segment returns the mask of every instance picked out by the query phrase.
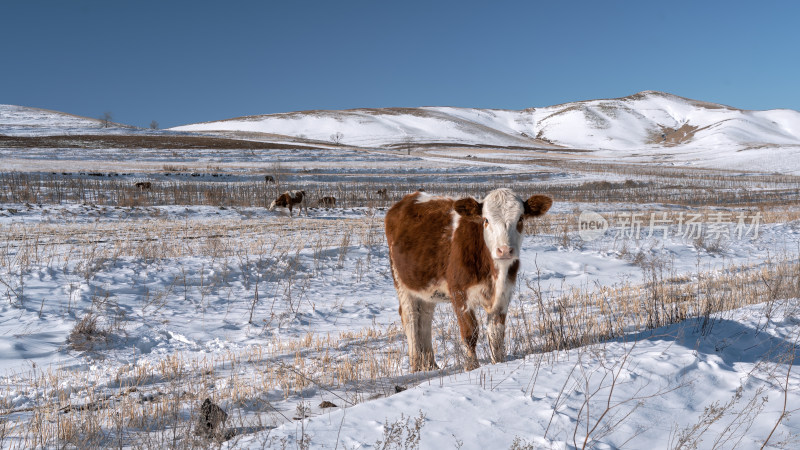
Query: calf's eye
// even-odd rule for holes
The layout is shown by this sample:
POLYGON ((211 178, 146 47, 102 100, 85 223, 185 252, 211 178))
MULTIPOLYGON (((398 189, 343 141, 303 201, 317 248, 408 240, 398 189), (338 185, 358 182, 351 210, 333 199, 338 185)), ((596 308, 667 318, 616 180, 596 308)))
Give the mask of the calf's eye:
POLYGON ((486 228, 488 228, 489 224, 488 219, 484 218, 483 225, 486 228))

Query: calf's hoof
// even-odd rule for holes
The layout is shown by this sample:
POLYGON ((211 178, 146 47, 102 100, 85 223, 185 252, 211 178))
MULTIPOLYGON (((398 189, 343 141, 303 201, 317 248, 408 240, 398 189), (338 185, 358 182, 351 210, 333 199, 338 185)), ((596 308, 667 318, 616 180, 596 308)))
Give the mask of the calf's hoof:
POLYGON ((464 371, 466 372, 474 370, 480 367, 480 365, 477 359, 478 358, 467 358, 467 359, 464 363, 464 371))

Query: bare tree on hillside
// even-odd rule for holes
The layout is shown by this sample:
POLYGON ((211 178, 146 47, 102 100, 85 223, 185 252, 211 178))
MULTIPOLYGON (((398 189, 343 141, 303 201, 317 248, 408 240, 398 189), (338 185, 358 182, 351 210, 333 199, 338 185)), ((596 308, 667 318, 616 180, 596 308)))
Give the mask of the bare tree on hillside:
POLYGON ((337 133, 333 133, 330 137, 330 140, 335 144, 339 145, 343 137, 343 134, 340 132, 335 132, 337 133))
POLYGON ((151 129, 155 130, 159 128, 159 124, 157 121, 153 120, 150 124, 150 129, 151 129))
POLYGON ((410 136, 408 136, 403 139, 403 144, 407 152, 407 155, 411 155, 410 154, 415 142, 414 137, 410 136))
POLYGON ((103 128, 109 128, 112 122, 112 113, 108 111, 107 111, 105 112, 104 112, 100 119, 102 122, 103 128))

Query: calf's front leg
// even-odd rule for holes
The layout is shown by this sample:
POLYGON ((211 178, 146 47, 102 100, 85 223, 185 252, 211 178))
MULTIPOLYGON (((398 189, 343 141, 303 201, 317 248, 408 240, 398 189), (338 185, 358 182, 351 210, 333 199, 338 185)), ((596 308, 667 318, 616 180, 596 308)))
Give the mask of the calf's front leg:
POLYGON ((505 345, 505 325, 506 313, 494 313, 487 316, 487 332, 489 343, 492 363, 500 363, 505 361, 506 352, 505 345))
POLYGON ((479 367, 479 364, 476 353, 476 346, 479 334, 479 325, 474 311, 463 306, 458 306, 454 303, 453 307, 456 313, 462 339, 465 347, 466 355, 466 360, 464 364, 464 370, 467 371, 473 370, 479 367))

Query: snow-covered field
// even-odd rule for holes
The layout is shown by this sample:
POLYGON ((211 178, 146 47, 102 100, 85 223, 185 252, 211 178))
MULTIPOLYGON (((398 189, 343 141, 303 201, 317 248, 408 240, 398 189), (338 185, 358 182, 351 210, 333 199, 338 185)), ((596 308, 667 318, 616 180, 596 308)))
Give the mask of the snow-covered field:
MULTIPOLYGON (((440 305, 433 325, 436 355, 441 371, 410 375, 382 227, 386 208, 408 189, 485 191, 502 184, 524 191, 607 181, 634 189, 662 176, 626 172, 582 170, 572 154, 540 143, 532 150, 462 147, 457 144, 519 146, 519 131, 551 124, 546 138, 557 142, 557 116, 572 117, 562 106, 528 112, 535 120, 526 122, 510 112, 427 108, 448 126, 433 125, 417 111, 409 123, 403 113, 358 116, 360 122, 375 120, 369 134, 347 128, 341 141, 360 147, 293 150, 0 148, 4 196, 31 199, 0 203, 0 447, 205 447, 211 443, 194 435, 200 404, 208 397, 229 413, 223 448, 498 448, 716 448, 795 448, 799 432, 800 375, 795 364, 800 333, 800 210, 795 200, 754 203, 690 204, 700 193, 687 190, 686 202, 632 202, 613 186, 602 202, 557 198, 547 217, 529 224, 522 250, 522 271, 509 316, 508 363, 491 365, 483 337, 479 349, 482 368, 463 373, 457 327, 450 307, 440 305), (312 207, 299 218, 263 208, 260 197, 246 206, 207 194, 217 186, 234 192, 280 170, 284 186, 350 195, 336 208, 312 207), (413 128, 449 140, 450 147, 414 151, 362 147, 393 145, 384 136, 413 128), (578 232, 579 218, 584 210, 599 213, 610 228, 594 240, 578 232), (165 192, 184 189, 207 193, 203 204, 170 204, 165 192), (124 185, 146 180, 156 184, 152 191, 125 192, 124 185), (466 131, 457 117, 503 132, 466 131), (564 159, 564 166, 532 163, 533 154, 564 159), (376 199, 374 189, 389 186, 390 199, 376 199), (685 221, 695 214, 704 227, 688 229, 685 221), (119 192, 87 198, 84 190, 119 192), (114 204, 128 194, 137 202, 114 204), (648 230, 651 222, 669 227, 648 230)), ((7 107, 0 109, 0 133, 31 136, 98 126, 7 107)), ((755 178, 748 174, 708 171, 708 178, 723 177, 733 198, 740 188, 782 197, 800 182, 791 176, 755 178)), ((650 94, 621 101, 655 124, 669 121, 641 112, 658 107, 697 126, 694 139, 706 139, 689 109, 706 106, 650 94)), ((794 118, 716 108, 706 110, 777 122, 767 133, 790 155, 794 118)), ((593 149, 591 158, 626 163, 634 143, 593 149)), ((262 118, 251 118, 252 129, 228 129, 298 136, 301 129, 265 129, 262 118)), ((706 163, 731 143, 702 140, 706 163)), ((771 169, 767 165, 755 171, 795 173, 796 167, 771 169)), ((607 105, 588 102, 583 107, 609 114, 607 105)), ((632 133, 635 125, 602 128, 632 133)), ((342 128, 321 129, 317 141, 342 128)))
MULTIPOLYGON (((722 316, 708 333, 701 333, 694 324, 673 325, 603 343, 562 352, 530 355, 521 359, 467 373, 440 375, 398 394, 310 418, 304 424, 290 423, 272 431, 268 445, 286 436, 293 446, 302 438, 321 448, 362 448, 400 436, 397 442, 418 434, 423 448, 759 448, 775 427, 784 411, 797 412, 799 381, 793 359, 797 354, 798 301, 786 302, 767 325, 760 318, 765 311, 759 306, 740 309, 722 316), (415 419, 422 417, 419 430, 415 419)), ((772 436, 770 447, 797 448, 797 423, 788 415, 772 436)), ((242 445, 261 445, 258 434, 241 441, 242 445)))

